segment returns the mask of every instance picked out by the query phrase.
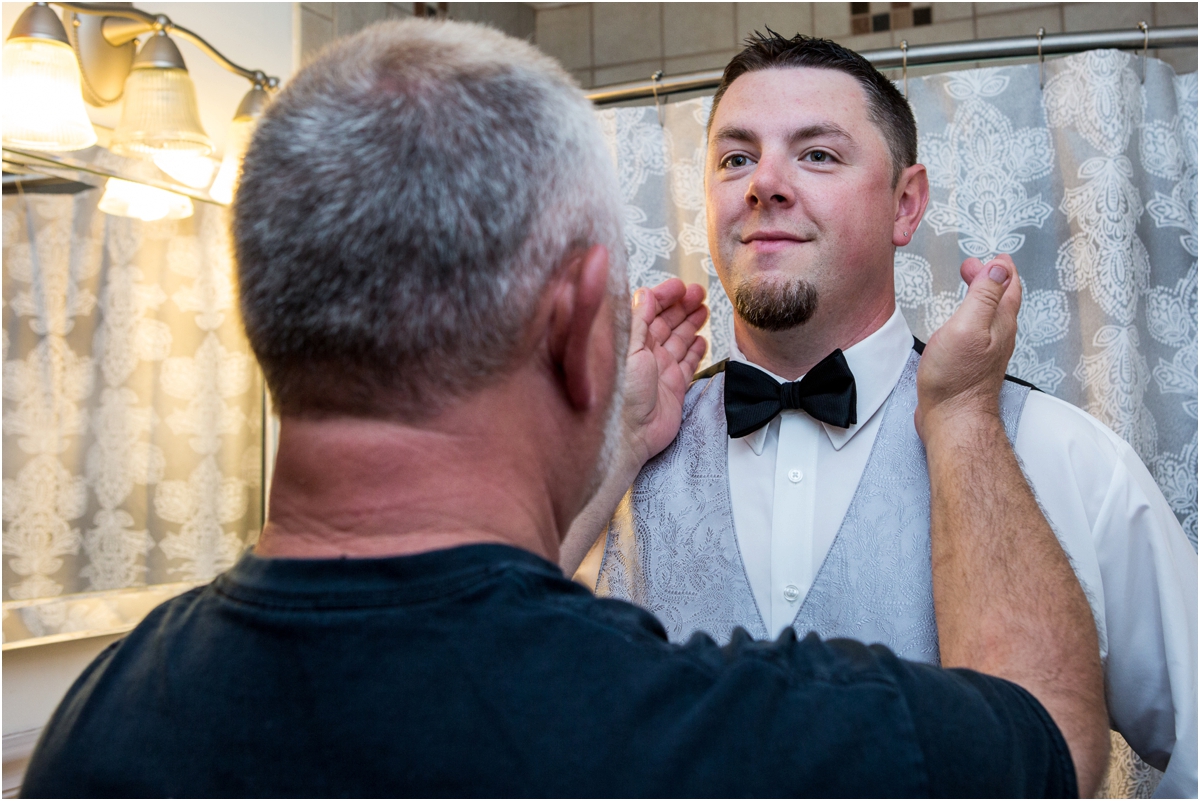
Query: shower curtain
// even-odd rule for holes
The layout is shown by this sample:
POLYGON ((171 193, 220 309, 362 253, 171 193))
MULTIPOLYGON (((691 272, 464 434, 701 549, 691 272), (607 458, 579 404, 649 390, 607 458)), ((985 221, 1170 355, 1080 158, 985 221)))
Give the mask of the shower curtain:
MULTIPOLYGON (((176 221, 145 222, 98 212, 99 189, 75 194, 7 194, 3 200, 3 582, 5 601, 52 598, 70 594, 209 579, 230 565, 261 528, 260 504, 262 395, 258 370, 243 336, 237 311, 225 209, 197 202, 194 217, 176 221)), ((63 616, 97 614, 95 608, 49 603, 22 606, 23 623, 36 637, 105 626, 105 620, 70 620, 63 616)))
MULTIPOLYGON (((1010 252, 1021 271, 1024 291, 1017 342, 1008 372, 1090 412, 1131 443, 1157 480, 1192 543, 1197 539, 1197 74, 1178 75, 1160 61, 1108 50, 1087 52, 1046 63, 1043 89, 1037 64, 956 71, 907 80, 907 92, 919 126, 919 160, 928 167, 932 194, 925 217, 910 245, 896 252, 896 299, 915 335, 924 340, 950 316, 966 294, 957 270, 964 259, 1010 252)), ((727 357, 732 339, 732 309, 708 255, 703 184, 706 123, 711 96, 662 105, 599 110, 624 197, 630 287, 650 286, 674 275, 707 286, 712 316, 707 328, 710 362, 727 357)), ((1140 762, 1120 741, 1106 791, 1115 796, 1147 796, 1157 783, 1157 772, 1140 762)))

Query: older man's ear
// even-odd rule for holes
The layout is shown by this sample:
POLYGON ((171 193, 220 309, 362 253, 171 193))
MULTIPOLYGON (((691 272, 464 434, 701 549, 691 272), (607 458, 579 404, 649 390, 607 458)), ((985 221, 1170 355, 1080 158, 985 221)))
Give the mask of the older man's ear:
MULTIPOLYGON (((576 410, 585 411, 608 399, 600 394, 604 388, 597 387, 594 358, 599 353, 592 349, 592 338, 603 331, 603 338, 595 344, 612 349, 611 320, 600 312, 608 295, 609 261, 607 249, 600 245, 595 245, 572 255, 552 283, 553 298, 548 328, 548 349, 552 364, 562 376, 567 399, 576 410)), ((614 354, 612 358, 623 358, 624 354, 614 354)))

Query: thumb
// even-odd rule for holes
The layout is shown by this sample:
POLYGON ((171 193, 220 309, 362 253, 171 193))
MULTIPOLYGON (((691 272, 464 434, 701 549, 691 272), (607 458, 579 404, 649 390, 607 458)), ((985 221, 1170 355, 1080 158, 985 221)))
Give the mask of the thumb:
POLYGON ((645 347, 650 325, 653 321, 657 313, 657 302, 652 292, 645 288, 640 288, 634 292, 632 300, 632 309, 630 325, 630 334, 628 351, 631 355, 645 347))

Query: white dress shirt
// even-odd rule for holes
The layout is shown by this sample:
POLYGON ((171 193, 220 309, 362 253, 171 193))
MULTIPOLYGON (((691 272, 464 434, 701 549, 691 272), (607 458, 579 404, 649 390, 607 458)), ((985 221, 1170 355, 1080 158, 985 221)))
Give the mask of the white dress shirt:
MULTIPOLYGON (((1090 600, 1097 620, 1105 666, 1110 716, 1135 748, 1148 756, 1176 753, 1156 795, 1163 797, 1196 797, 1197 557, 1166 500, 1133 449, 1092 416, 1053 396, 1031 391, 1023 409, 1014 448, 1042 508, 1069 555, 1090 600)), ((912 350, 913 337, 899 309, 880 329, 843 353, 856 379, 858 424, 845 430, 819 422, 797 409, 782 412, 771 424, 741 439, 730 439, 728 459, 734 526, 752 590, 772 637, 790 626, 837 533, 867 463, 886 402, 912 350)), ((735 346, 731 358, 749 363, 735 346)))
MULTIPOLYGON (((1041 506, 1068 554, 1091 603, 1098 626, 1111 720, 1135 749, 1160 766, 1170 752, 1175 752, 1156 797, 1196 797, 1197 789, 1197 557, 1156 483, 1130 446, 1090 415, 1050 395, 1031 391, 1023 409, 1014 448, 1041 506)), ((784 411, 770 424, 748 436, 729 440, 728 465, 735 532, 750 584, 768 631, 774 636, 792 623, 839 529, 869 457, 886 402, 912 350, 913 338, 899 309, 880 329, 843 353, 856 378, 858 423, 847 430, 821 423, 799 410, 784 411)), ((575 577, 594 588, 604 545, 601 537, 575 577)), ((747 361, 735 346, 732 360, 747 361)))

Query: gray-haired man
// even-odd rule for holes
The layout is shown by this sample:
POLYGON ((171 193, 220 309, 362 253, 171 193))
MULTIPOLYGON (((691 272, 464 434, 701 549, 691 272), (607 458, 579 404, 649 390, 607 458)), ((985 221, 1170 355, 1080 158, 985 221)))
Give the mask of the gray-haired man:
POLYGON ((920 375, 921 419, 934 485, 934 541, 945 553, 935 578, 947 665, 988 670, 1000 678, 903 662, 885 649, 818 639, 671 645, 654 617, 626 603, 598 600, 554 566, 567 529, 630 441, 626 429, 651 453, 675 436, 686 381, 699 358, 700 293, 676 282, 638 296, 630 323, 615 178, 590 107, 564 71, 531 47, 485 28, 412 21, 382 25, 340 42, 297 76, 269 110, 247 155, 234 221, 244 323, 282 417, 269 521, 254 551, 214 583, 166 603, 91 665, 58 708, 32 758, 24 790, 30 795, 272 796, 1069 795, 1095 788, 1107 747, 1096 640, 1085 598, 1006 445, 997 410, 1001 371, 1012 349, 1020 287, 1011 264, 968 265, 968 301, 929 347, 920 375), (993 594, 996 564, 1022 577, 1020 593, 993 594), (634 409, 621 409, 625 363, 632 385, 653 389, 634 409), (988 648, 1020 631, 1022 648, 988 648))

